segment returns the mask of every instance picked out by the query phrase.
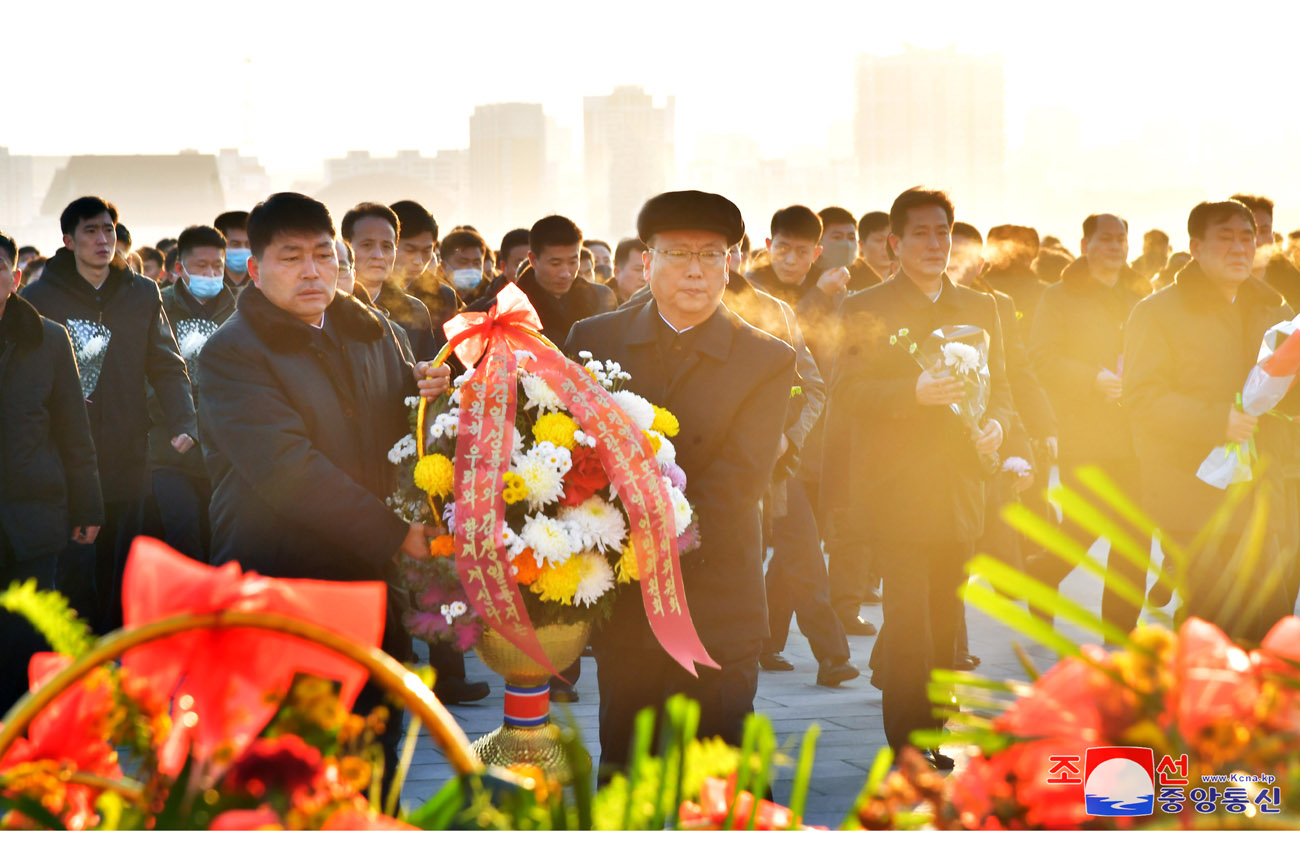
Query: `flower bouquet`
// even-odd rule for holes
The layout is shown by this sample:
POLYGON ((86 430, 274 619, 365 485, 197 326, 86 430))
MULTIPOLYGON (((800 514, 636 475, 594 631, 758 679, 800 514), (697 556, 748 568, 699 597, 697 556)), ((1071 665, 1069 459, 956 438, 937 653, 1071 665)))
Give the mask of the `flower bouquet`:
POLYGON ((509 766, 523 763, 551 767, 562 777, 569 775, 555 726, 549 724, 549 679, 579 656, 593 623, 611 611, 617 584, 638 584, 648 624, 667 653, 694 674, 694 663, 714 665, 693 627, 680 575, 679 554, 699 542, 671 438, 679 433, 676 417, 624 388, 630 376, 617 365, 582 356, 584 366, 567 359, 539 333, 540 323, 525 294, 512 285, 502 290, 490 312, 461 314, 444 325, 449 340, 436 364, 454 351, 467 370, 446 396, 417 403, 412 434, 396 444, 390 457, 404 466, 391 504, 404 517, 442 525, 446 531, 431 541, 432 562, 406 568, 416 608, 408 623, 417 636, 453 641, 463 649, 473 638, 481 659, 506 679, 505 725, 474 745, 485 762, 509 766))
MULTIPOLYGON (((919 345, 913 342, 903 343, 922 369, 957 377, 964 387, 964 396, 960 401, 949 404, 951 410, 977 439, 981 432, 991 393, 991 378, 989 368, 989 334, 982 328, 971 325, 955 325, 937 328, 919 345)), ((994 475, 1002 465, 995 452, 984 460, 986 468, 994 475)), ((890 345, 897 345, 908 336, 908 329, 903 329, 890 338, 890 345)))
MULTIPOLYGON (((1280 323, 1268 329, 1263 338, 1256 365, 1250 372, 1238 398, 1238 408, 1247 414, 1258 416, 1271 412, 1286 395, 1300 372, 1300 317, 1294 320, 1280 323)), ((1253 436, 1245 445, 1233 443, 1215 447, 1198 468, 1197 478, 1219 489, 1226 489, 1229 485, 1251 481, 1253 477, 1252 465, 1255 455, 1253 436)))

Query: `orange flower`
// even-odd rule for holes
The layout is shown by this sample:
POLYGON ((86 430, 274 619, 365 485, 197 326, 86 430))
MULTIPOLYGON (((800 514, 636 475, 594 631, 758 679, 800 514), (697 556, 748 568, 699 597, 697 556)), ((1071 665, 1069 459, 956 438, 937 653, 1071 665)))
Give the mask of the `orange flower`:
POLYGON ((429 544, 430 555, 434 557, 450 557, 454 555, 454 540, 453 536, 444 534, 431 540, 429 544))
POLYGON ((512 564, 516 570, 516 578, 518 585, 529 586, 538 578, 540 571, 537 566, 531 550, 526 550, 512 560, 512 564))

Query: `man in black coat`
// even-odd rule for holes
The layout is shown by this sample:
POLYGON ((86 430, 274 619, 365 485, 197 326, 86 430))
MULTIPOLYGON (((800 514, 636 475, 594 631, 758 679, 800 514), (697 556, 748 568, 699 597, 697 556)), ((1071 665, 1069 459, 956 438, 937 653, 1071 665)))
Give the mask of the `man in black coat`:
MULTIPOLYGON (((218 230, 209 226, 192 226, 182 231, 178 239, 178 279, 161 293, 163 308, 188 371, 193 393, 198 391, 198 355, 207 338, 235 311, 236 294, 225 282, 224 267, 226 240, 218 230)), ((208 514, 211 486, 200 448, 181 454, 170 446, 160 402, 151 394, 150 409, 152 425, 149 434, 149 454, 153 488, 163 540, 174 549, 198 561, 207 561, 209 531, 208 514)))
MULTIPOLYGON (((14 293, 21 275, 16 268, 17 246, 12 238, 0 232, 0 587, 34 578, 41 589, 56 589, 56 568, 59 554, 71 540, 81 545, 93 544, 104 518, 94 447, 72 348, 64 328, 40 316, 31 304, 14 293)), ((24 617, 0 610, 0 714, 28 689, 27 666, 32 654, 49 648, 24 617)))
MULTIPOLYGON (((213 565, 237 560, 242 568, 274 577, 385 581, 391 588, 382 648, 399 659, 410 660, 410 640, 399 619, 398 578, 393 560, 399 551, 418 559, 429 556, 425 526, 402 521, 384 502, 395 481, 386 452, 408 431, 405 398, 419 392, 433 398, 446 389, 448 370, 407 363, 380 317, 352 297, 336 292, 338 269, 332 221, 325 205, 295 193, 278 193, 255 207, 249 218, 251 287, 239 295, 236 312, 207 342, 200 354, 200 413, 205 455, 214 485, 211 507, 213 565)), ((400 725, 391 724, 384 740, 392 768, 400 725)), ((368 686, 357 706, 373 705, 378 694, 368 686)))
POLYGON ((435 336, 429 311, 419 299, 400 288, 393 279, 396 261, 400 224, 397 214, 385 205, 366 201, 349 210, 341 221, 340 234, 352 247, 355 279, 354 294, 361 302, 375 307, 405 331, 415 359, 433 358, 445 340, 439 341, 435 336))
POLYGON ((612 618, 593 638, 598 665, 602 773, 625 764, 636 713, 644 707, 659 707, 666 698, 680 691, 701 703, 700 736, 718 736, 738 744, 744 717, 753 710, 761 642, 768 632, 763 578, 760 503, 775 467, 795 370, 795 351, 787 344, 745 323, 721 303, 727 279, 727 249, 741 239, 744 223, 736 206, 721 196, 693 191, 663 193, 647 202, 638 217, 638 233, 650 249, 647 272, 654 301, 577 323, 567 341, 566 352, 590 351, 597 358, 617 361, 631 376, 628 387, 678 417, 677 460, 688 477, 687 494, 698 513, 701 547, 681 558, 682 579, 693 620, 704 646, 722 669, 699 667, 697 679, 681 668, 656 642, 645 615, 638 587, 620 594, 612 618))
MULTIPOLYGON (((1125 264, 1129 250, 1127 221, 1113 214, 1092 214, 1084 220, 1081 256, 1065 268, 1060 282, 1044 290, 1030 337, 1030 352, 1038 377, 1047 391, 1061 424, 1060 463, 1062 481, 1086 497, 1086 491, 1072 483, 1074 470, 1086 466, 1097 466, 1135 502, 1140 501, 1139 468, 1133 449, 1128 405, 1122 383, 1124 327, 1134 306, 1151 292, 1150 283, 1125 264)), ((1127 631, 1134 627, 1140 610, 1108 585, 1103 591, 1101 611, 1103 618, 1127 631)), ((1054 587, 1077 563, 1043 553, 1029 567, 1036 578, 1054 587)), ((1109 557, 1109 567, 1140 594, 1145 591, 1146 569, 1115 553, 1109 557)), ((1067 520, 1062 527, 1087 548, 1093 540, 1077 523, 1067 520)), ((1104 511, 1111 512, 1103 503, 1092 502, 1104 511)))
MULTIPOLYGON (((890 243, 900 261, 899 274, 845 300, 844 342, 833 376, 827 430, 827 452, 846 464, 841 472, 827 475, 825 495, 834 519, 846 511, 865 534, 883 577, 883 625, 872 654, 873 683, 883 692, 883 720, 887 741, 896 751, 906 746, 913 731, 938 727, 926 690, 932 669, 953 667, 965 563, 984 530, 986 459, 995 454, 1012 419, 1011 397, 1005 374, 1000 323, 993 297, 952 283, 945 275, 951 243, 952 205, 945 193, 915 188, 901 194, 892 205, 890 243), (908 339, 921 343, 935 328, 971 324, 989 335, 990 400, 978 433, 973 433, 949 408, 963 393, 962 383, 944 371, 921 370, 907 348, 908 339), (908 333, 892 346, 889 338, 904 328, 908 333)), ((931 754, 937 766, 952 767, 951 757, 931 754)))
MULTIPOLYGON (((566 217, 552 214, 536 222, 529 231, 528 266, 523 269, 515 282, 528 297, 542 322, 542 334, 558 346, 562 346, 574 324, 589 317, 614 310, 618 304, 613 290, 606 286, 591 282, 579 276, 583 235, 578 226, 566 217)), ((470 305, 471 310, 487 310, 495 301, 495 295, 490 295, 470 305)))
MULTIPOLYGON (((1195 477, 1199 467, 1211 450, 1227 443, 1244 444, 1253 436, 1261 458, 1268 458, 1275 470, 1294 452, 1293 430, 1279 418, 1251 416, 1237 408, 1237 396, 1255 362, 1265 330, 1294 316, 1278 292, 1250 275, 1255 251, 1255 222, 1250 210, 1238 201, 1200 203, 1190 212, 1188 224, 1192 261, 1177 274, 1174 284, 1145 298, 1134 307, 1125 330, 1122 394, 1130 412, 1144 506, 1159 528, 1185 550, 1230 494, 1195 477)), ((1279 585, 1262 597, 1262 576, 1240 574, 1234 551, 1246 528, 1247 508, 1237 508, 1223 533, 1189 564, 1184 600, 1186 614, 1212 621, 1234 637, 1258 641, 1278 618, 1291 612, 1294 602, 1279 585)), ((1259 488, 1269 494, 1267 519, 1259 553, 1269 566, 1286 565, 1295 545, 1278 518, 1288 511, 1283 489, 1275 483, 1259 488)), ((1300 392, 1293 389, 1277 408, 1284 413, 1294 415, 1300 405, 1300 392)))
POLYGON ((180 454, 192 449, 198 436, 189 380, 154 282, 113 263, 117 209, 98 197, 84 197, 70 203, 59 218, 65 244, 47 264, 41 276, 22 293, 40 313, 68 328, 77 355, 92 435, 95 440, 105 509, 104 524, 91 557, 71 548, 60 568, 95 591, 93 622, 102 633, 121 625, 120 580, 130 543, 139 531, 142 501, 148 488, 147 437, 150 425, 145 383, 159 396, 169 445, 180 454))

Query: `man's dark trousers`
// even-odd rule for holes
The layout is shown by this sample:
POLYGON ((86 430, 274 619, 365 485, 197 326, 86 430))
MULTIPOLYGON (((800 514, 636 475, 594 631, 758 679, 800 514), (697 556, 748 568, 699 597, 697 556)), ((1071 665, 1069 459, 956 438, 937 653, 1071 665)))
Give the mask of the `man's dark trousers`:
POLYGON ((899 542, 872 541, 872 549, 883 577, 883 623, 871 656, 872 684, 882 691, 883 725, 889 746, 897 752, 907 745, 912 731, 941 728, 943 721, 936 719, 928 693, 929 678, 933 669, 951 669, 954 663, 958 624, 963 604, 957 593, 965 578, 964 566, 974 551, 971 543, 899 542))
POLYGON ((787 484, 787 513, 773 522, 773 556, 766 573, 766 581, 770 636, 763 643, 763 651, 769 653, 783 651, 788 636, 791 614, 797 615, 800 630, 808 640, 815 657, 821 664, 839 664, 849 660, 850 652, 843 627, 830 605, 828 574, 819 539, 818 527, 806 488, 796 479, 787 484))

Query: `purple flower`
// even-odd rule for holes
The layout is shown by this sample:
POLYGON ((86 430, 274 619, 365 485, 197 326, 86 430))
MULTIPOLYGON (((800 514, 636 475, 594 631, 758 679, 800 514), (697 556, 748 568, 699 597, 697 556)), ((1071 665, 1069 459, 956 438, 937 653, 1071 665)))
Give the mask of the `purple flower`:
POLYGON ((697 520, 693 520, 686 530, 678 536, 677 541, 678 552, 679 556, 693 551, 700 546, 699 524, 697 520))
POLYGON ((676 463, 670 463, 663 466, 663 474, 675 488, 684 493, 686 489, 687 479, 683 470, 676 463))
POLYGON ((443 511, 442 517, 447 529, 448 534, 454 534, 455 530, 455 501, 447 503, 443 511))

